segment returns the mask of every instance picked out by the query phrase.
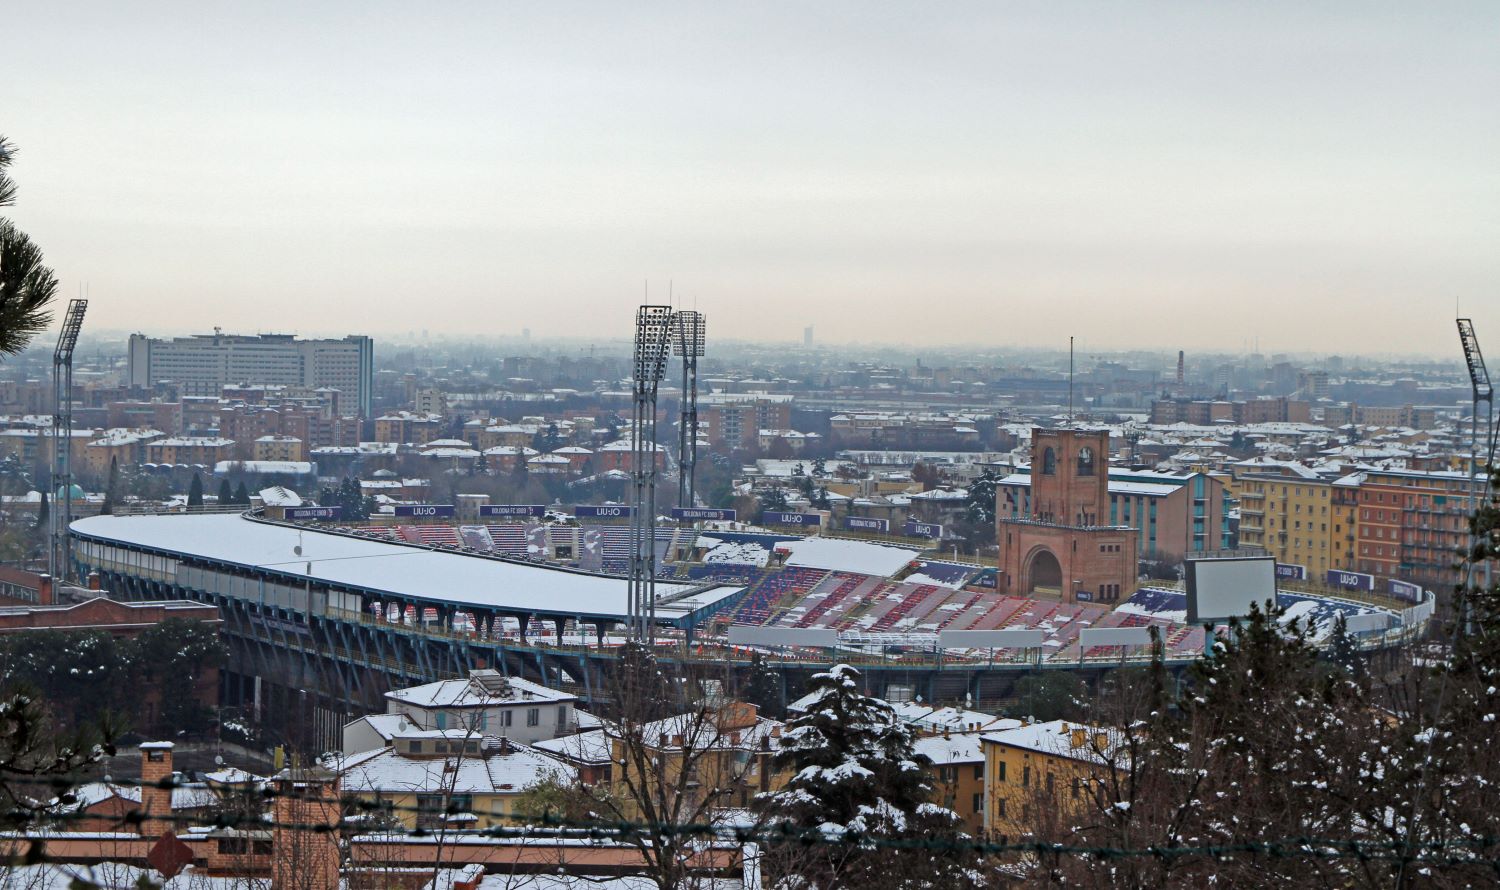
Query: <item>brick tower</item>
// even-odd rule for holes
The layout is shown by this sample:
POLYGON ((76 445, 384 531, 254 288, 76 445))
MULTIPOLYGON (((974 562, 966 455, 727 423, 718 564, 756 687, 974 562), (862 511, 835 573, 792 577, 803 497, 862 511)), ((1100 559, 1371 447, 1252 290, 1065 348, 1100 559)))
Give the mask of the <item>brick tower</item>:
POLYGON ((1060 597, 1064 601, 1114 602, 1134 592, 1137 573, 1137 535, 1130 527, 1109 525, 1110 505, 1108 474, 1108 432, 1035 428, 1032 437, 1032 458, 1028 504, 1008 515, 997 507, 998 587, 1001 593, 1060 597))

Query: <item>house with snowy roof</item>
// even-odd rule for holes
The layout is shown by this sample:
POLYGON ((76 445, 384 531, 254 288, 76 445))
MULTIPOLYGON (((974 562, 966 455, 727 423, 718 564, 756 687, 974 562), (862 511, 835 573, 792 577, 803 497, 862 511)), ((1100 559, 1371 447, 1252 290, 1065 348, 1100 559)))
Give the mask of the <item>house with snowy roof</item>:
POLYGON ((984 759, 985 832, 1004 843, 1034 836, 1039 826, 1081 812, 1094 805, 1094 800, 1108 773, 1121 765, 1120 734, 1107 729, 1055 720, 980 734, 979 739, 984 759))
POLYGON ((507 823, 514 814, 516 801, 525 790, 548 779, 570 784, 578 778, 576 770, 564 762, 500 736, 474 733, 466 729, 424 730, 412 728, 396 734, 390 746, 330 760, 326 766, 339 777, 343 798, 358 801, 362 809, 409 828, 428 830, 444 827, 484 828, 507 823))
POLYGON ((474 670, 465 678, 441 681, 386 692, 387 713, 364 716, 344 726, 343 750, 347 755, 388 745, 396 735, 410 731, 462 731, 474 736, 493 735, 525 745, 578 731, 577 697, 518 677, 507 677, 494 670, 474 670))

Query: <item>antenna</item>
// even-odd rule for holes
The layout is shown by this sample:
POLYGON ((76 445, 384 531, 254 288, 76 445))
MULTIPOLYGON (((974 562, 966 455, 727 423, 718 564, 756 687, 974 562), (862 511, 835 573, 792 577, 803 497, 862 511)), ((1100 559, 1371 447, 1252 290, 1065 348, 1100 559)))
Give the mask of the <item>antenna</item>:
POLYGON ((1069 342, 1069 367, 1068 390, 1068 422, 1072 425, 1074 418, 1074 375, 1075 371, 1074 360, 1074 337, 1070 335, 1069 342))

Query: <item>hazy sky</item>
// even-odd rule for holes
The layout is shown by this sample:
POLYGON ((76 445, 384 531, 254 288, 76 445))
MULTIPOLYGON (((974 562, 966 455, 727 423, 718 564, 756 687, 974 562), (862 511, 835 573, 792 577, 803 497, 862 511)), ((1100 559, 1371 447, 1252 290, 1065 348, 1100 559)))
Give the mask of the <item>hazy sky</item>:
POLYGON ((12 216, 41 243, 70 297, 87 280, 92 326, 164 332, 195 329, 467 333, 626 336, 646 279, 664 301, 668 283, 709 315, 710 335, 795 340, 812 323, 820 341, 1047 343, 1237 349, 1258 335, 1263 351, 1455 353, 1454 300, 1500 350, 1500 4, 1366 3, 514 3, 48 3, 8 4, 0 79, 0 130, 22 149, 12 172, 22 190, 12 216))

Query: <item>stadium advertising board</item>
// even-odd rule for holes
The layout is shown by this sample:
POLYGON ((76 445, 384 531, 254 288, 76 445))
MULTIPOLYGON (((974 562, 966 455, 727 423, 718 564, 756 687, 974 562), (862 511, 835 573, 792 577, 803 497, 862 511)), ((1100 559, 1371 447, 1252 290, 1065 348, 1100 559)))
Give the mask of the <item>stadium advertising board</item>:
POLYGON ((1247 615, 1252 604, 1262 604, 1276 599, 1276 576, 1274 559, 1270 556, 1257 557, 1197 558, 1184 561, 1188 624, 1195 624, 1205 621, 1214 621, 1247 615))
POLYGON ((581 505, 574 508, 574 516, 581 519, 586 518, 604 519, 629 518, 632 514, 632 508, 624 505, 581 505))
POLYGON ((455 514, 455 506, 451 504, 406 504, 394 506, 394 513, 396 517, 421 518, 452 518, 455 514))
POLYGON ((1280 580, 1306 580, 1307 576, 1307 571, 1305 566, 1296 564, 1285 564, 1277 563, 1276 568, 1276 577, 1280 580))
POLYGON ((1410 602, 1420 602, 1422 598, 1423 588, 1419 585, 1393 579, 1389 579, 1388 584, 1388 591, 1393 597, 1410 602))
POLYGON ((1327 571, 1326 578, 1327 586, 1368 591, 1374 591, 1374 577, 1369 574, 1350 572, 1342 570, 1332 569, 1327 571))
POLYGON ((943 526, 939 524, 908 520, 903 527, 904 535, 910 537, 941 538, 943 534, 943 526))
POLYGON ((682 521, 735 521, 737 514, 735 509, 693 508, 676 507, 671 510, 671 518, 682 521))
POLYGON ((821 526, 821 515, 779 511, 765 511, 762 515, 762 522, 766 524, 801 526, 821 526))
POLYGON ((540 517, 544 515, 545 505, 510 504, 508 505, 483 505, 479 507, 479 516, 484 517, 540 517))
POLYGON ((865 531, 881 533, 888 533, 890 528, 890 520, 850 516, 845 518, 845 528, 854 531, 865 531))
POLYGON ((284 510, 284 518, 288 520, 306 520, 323 521, 338 520, 342 518, 342 506, 317 506, 315 507, 289 507, 284 510))

